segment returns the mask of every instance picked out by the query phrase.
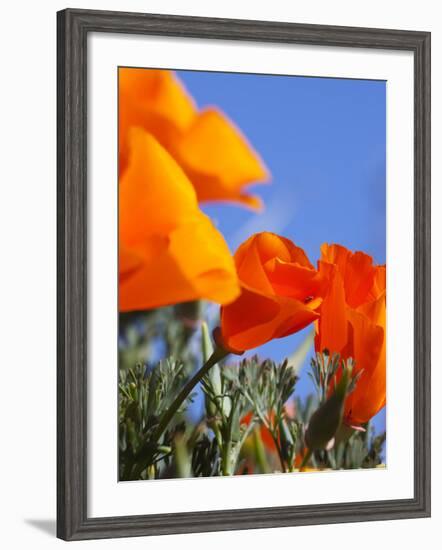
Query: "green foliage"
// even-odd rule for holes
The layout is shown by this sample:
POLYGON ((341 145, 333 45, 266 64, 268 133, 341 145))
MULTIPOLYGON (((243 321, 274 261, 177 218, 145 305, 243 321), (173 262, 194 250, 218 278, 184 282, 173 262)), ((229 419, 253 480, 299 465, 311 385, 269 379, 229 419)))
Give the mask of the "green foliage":
POLYGON ((373 428, 368 424, 363 431, 358 431, 352 430, 351 435, 345 440, 338 442, 331 450, 325 451, 316 451, 312 458, 312 464, 316 467, 322 469, 344 469, 373 468, 382 466, 381 452, 386 439, 386 432, 375 437, 373 428))
POLYGON ((302 420, 306 426, 305 442, 313 453, 311 457, 312 465, 316 468, 324 469, 328 468, 339 469, 372 468, 381 465, 381 455, 386 436, 385 432, 376 437, 368 424, 359 430, 352 429, 342 423, 343 398, 354 390, 361 372, 353 376, 354 364, 352 359, 341 360, 339 355, 333 353, 331 357, 326 350, 322 353, 316 353, 315 357, 311 359, 311 370, 309 374, 314 382, 317 393, 318 406, 314 406, 314 399, 310 396, 304 408, 300 407, 300 412, 302 420), (327 449, 327 443, 331 443, 331 450, 327 449), (330 387, 333 391, 330 396, 330 387), (315 443, 310 442, 314 439, 315 443))
MULTIPOLYGON (((208 376, 204 379, 202 384, 206 397, 206 408, 208 424, 213 430, 221 455, 220 467, 222 475, 232 475, 236 470, 241 450, 246 440, 250 435, 256 424, 261 424, 269 430, 278 446, 285 415, 283 406, 293 392, 295 383, 297 378, 295 373, 289 368, 287 362, 278 365, 270 361, 260 362, 257 356, 234 365, 224 365, 220 371, 220 380, 215 384, 208 376)), ((286 430, 284 425, 284 434, 293 446, 293 430, 286 430)))
MULTIPOLYGON (((142 314, 125 316, 120 324, 119 403, 119 480, 154 479, 181 477, 201 477, 257 473, 290 472, 297 470, 306 447, 305 434, 314 414, 326 404, 330 387, 335 387, 340 378, 339 369, 343 366, 338 356, 316 354, 311 363, 311 376, 317 391, 303 399, 296 395, 296 387, 302 363, 311 344, 311 333, 291 356, 280 364, 254 356, 240 361, 231 356, 212 367, 199 383, 204 398, 202 414, 198 417, 195 409, 188 410, 196 394, 189 395, 180 406, 169 424, 164 422, 164 416, 185 385, 213 352, 209 331, 203 322, 201 332, 195 323, 202 310, 199 302, 142 314), (159 343, 165 360, 157 361, 159 343), (157 430, 163 418, 165 430, 157 430)), ((365 431, 356 431, 341 425, 334 435, 335 444, 331 449, 319 448, 308 457, 308 466, 321 469, 340 469, 371 468, 381 466, 386 433, 375 435, 371 426, 365 426, 365 431)), ((358 382, 356 377, 349 382, 348 392, 358 382)))
POLYGON ((251 360, 242 362, 239 369, 232 370, 238 373, 238 383, 247 397, 256 419, 270 434, 277 452, 280 463, 279 468, 283 471, 291 471, 294 460, 300 426, 298 422, 287 414, 286 404, 293 394, 298 377, 294 368, 286 361, 279 365, 269 360, 260 363, 256 355, 251 360))
POLYGON ((192 340, 199 327, 198 320, 202 306, 202 302, 191 302, 144 312, 120 313, 119 322, 120 328, 119 357, 119 369, 133 368, 138 363, 147 363, 155 360, 157 347, 161 347, 163 357, 176 357, 181 359, 188 369, 192 370, 199 366, 199 349, 192 345, 192 340))
POLYGON ((186 404, 193 398, 191 394, 184 406, 179 409, 174 427, 165 434, 162 442, 152 442, 152 435, 161 417, 171 404, 187 379, 183 363, 168 359, 159 363, 152 369, 140 364, 131 369, 120 369, 119 398, 119 438, 120 460, 120 480, 137 479, 144 476, 151 477, 156 477, 157 471, 157 462, 167 460, 171 453, 170 445, 176 434, 182 432, 185 428, 179 417, 184 413, 186 404))
POLYGON ((355 377, 352 377, 353 367, 353 359, 340 360, 339 356, 334 355, 330 358, 326 353, 317 355, 316 360, 312 360, 312 369, 320 398, 320 405, 310 418, 305 434, 305 441, 310 451, 327 448, 334 440, 336 434, 342 423, 346 396, 353 390, 355 377), (340 370, 340 377, 337 381, 338 370, 340 370))

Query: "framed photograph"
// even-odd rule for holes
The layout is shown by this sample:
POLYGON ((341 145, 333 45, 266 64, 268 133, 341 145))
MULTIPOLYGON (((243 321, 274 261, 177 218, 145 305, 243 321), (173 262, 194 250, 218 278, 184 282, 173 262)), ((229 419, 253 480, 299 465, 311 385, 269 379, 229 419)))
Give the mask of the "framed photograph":
POLYGON ((58 413, 58 483, 57 530, 59 538, 73 540, 422 517, 430 516, 430 33, 424 32, 66 9, 58 14, 58 413))

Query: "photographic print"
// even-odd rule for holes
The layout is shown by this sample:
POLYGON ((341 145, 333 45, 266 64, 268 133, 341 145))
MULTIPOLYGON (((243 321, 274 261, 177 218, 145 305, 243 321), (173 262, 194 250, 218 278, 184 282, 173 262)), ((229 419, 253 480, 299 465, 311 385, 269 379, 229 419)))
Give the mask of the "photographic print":
POLYGON ((119 481, 267 474, 298 474, 387 467, 386 400, 386 81, 118 67, 119 281, 118 391, 119 481))
POLYGON ((431 346, 430 163, 430 32, 69 9, 57 13, 57 536, 66 540, 170 534, 429 517, 430 507, 430 350, 431 346))

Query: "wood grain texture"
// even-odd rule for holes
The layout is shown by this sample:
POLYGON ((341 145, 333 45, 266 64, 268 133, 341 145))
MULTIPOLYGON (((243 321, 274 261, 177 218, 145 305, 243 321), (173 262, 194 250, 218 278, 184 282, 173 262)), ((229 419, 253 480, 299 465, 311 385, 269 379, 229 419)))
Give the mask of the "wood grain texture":
POLYGON ((430 515, 430 33, 422 32, 252 21, 81 10, 59 11, 57 18, 57 321, 57 536, 66 540, 150 535, 333 523, 426 517, 430 515), (414 498, 402 500, 280 507, 121 517, 87 518, 87 197, 87 34, 92 31, 197 38, 408 50, 414 53, 415 85, 415 183, 414 217, 415 225, 415 303, 414 336, 415 345, 414 498))

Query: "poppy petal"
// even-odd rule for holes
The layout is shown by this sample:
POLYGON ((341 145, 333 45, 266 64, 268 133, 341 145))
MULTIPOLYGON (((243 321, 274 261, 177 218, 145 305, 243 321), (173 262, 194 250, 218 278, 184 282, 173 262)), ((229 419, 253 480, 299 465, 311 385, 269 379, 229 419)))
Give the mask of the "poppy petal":
POLYGON ((119 129, 120 159, 121 169, 126 167, 129 148, 128 135, 131 127, 139 127, 153 134, 162 145, 166 147, 178 139, 180 134, 190 125, 197 112, 194 102, 174 73, 167 70, 157 70, 138 68, 119 68, 119 129))
POLYGON ((344 282, 347 302, 350 307, 356 308, 365 301, 370 290, 372 288, 376 272, 376 269, 373 263, 372 257, 362 252, 356 252, 348 256, 344 282))
POLYGON ((155 233, 166 234, 180 224, 189 220, 199 211, 194 189, 184 173, 174 160, 152 135, 140 129, 133 128, 130 135, 131 149, 130 163, 119 184, 119 224, 121 241, 127 245, 135 244, 141 241, 149 234, 155 233))
POLYGON ((273 294, 273 290, 261 261, 256 235, 253 235, 239 247, 235 255, 235 261, 239 278, 243 284, 253 289, 266 293, 273 294))
POLYGON ((320 310, 321 316, 319 322, 319 330, 315 338, 316 350, 321 351, 327 349, 332 353, 341 353, 347 341, 348 331, 348 322, 346 312, 345 292, 343 280, 340 272, 337 267, 320 260, 319 265, 321 274, 328 279, 329 283, 328 291, 322 303, 320 310))
POLYGON ((120 260, 120 309, 124 311, 147 309, 180 302, 204 298, 223 304, 231 301, 239 295, 239 288, 234 261, 222 236, 199 209, 194 189, 184 173, 167 151, 148 133, 140 129, 131 129, 131 154, 130 161, 119 186, 119 234, 121 255, 120 260), (135 258, 140 264, 135 266, 135 258))
POLYGON ((321 295, 325 292, 325 280, 316 270, 293 263, 284 262, 278 258, 270 260, 264 265, 269 279, 276 294, 293 298, 307 303, 306 300, 312 300, 314 296, 321 295), (296 285, 292 283, 296 280, 296 285))
POLYGON ((253 349, 275 338, 282 338, 303 329, 320 316, 317 313, 299 301, 280 297, 265 296, 243 287, 240 297, 231 304, 222 308, 221 313, 221 324, 223 328, 223 339, 230 348, 237 350, 253 349))
POLYGON ((243 187, 248 184, 264 182, 269 179, 269 175, 261 160, 242 134, 227 117, 215 108, 210 108, 199 113, 187 131, 183 134, 174 151, 178 159, 194 185, 198 196, 198 201, 205 201, 222 200, 230 202, 239 201, 248 206, 255 208, 259 206, 259 199, 244 192, 243 187))
MULTIPOLYGON (((361 375, 357 382, 355 391, 350 394, 346 401, 345 408, 345 415, 351 423, 356 425, 366 423, 385 405, 386 387, 386 344, 385 331, 383 327, 370 321, 367 317, 351 309, 348 313, 353 332, 354 344, 354 359, 356 363, 356 372, 363 370, 361 375)), ((380 302, 381 318, 385 313, 385 301, 381 297, 380 302)))

